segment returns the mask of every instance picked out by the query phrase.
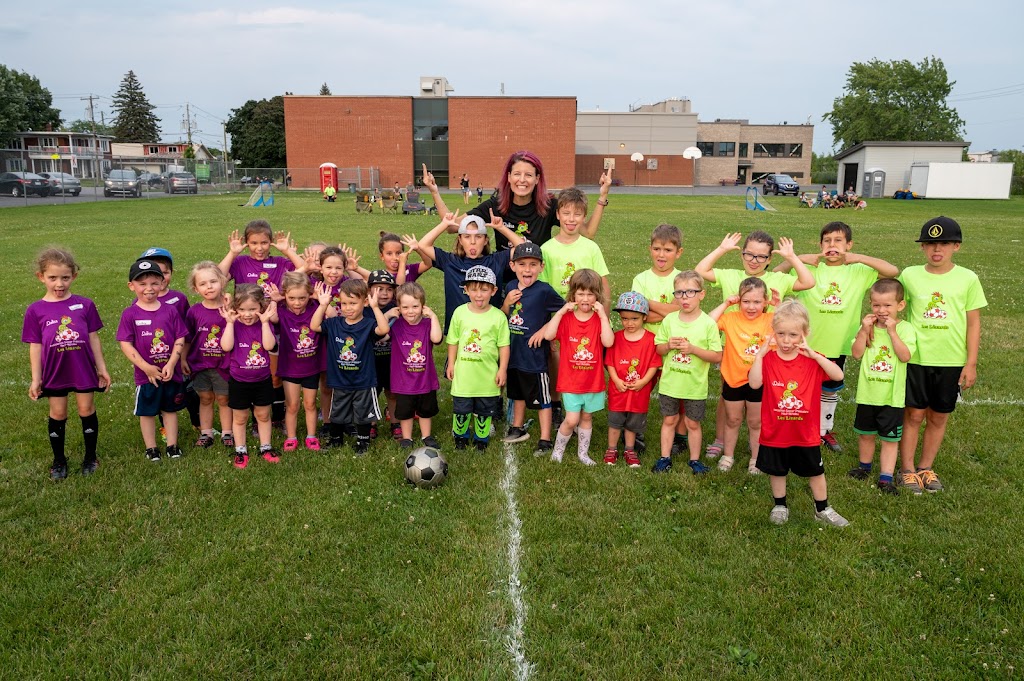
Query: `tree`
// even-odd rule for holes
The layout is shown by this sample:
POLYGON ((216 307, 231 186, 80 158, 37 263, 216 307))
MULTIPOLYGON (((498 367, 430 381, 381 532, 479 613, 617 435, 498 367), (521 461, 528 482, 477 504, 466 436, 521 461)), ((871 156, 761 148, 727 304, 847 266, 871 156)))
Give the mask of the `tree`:
POLYGON ((324 96, 328 96, 332 94, 326 82, 324 82, 320 89, 319 95, 324 96))
MULTIPOLYGON (((61 129, 72 132, 89 133, 93 133, 93 123, 87 120, 79 119, 66 124, 61 129)), ((97 122, 95 125, 95 132, 100 135, 114 135, 112 126, 97 122)))
POLYGON ((837 180, 837 175, 838 163, 833 155, 819 155, 812 151, 811 172, 811 180, 813 184, 834 184, 837 180))
POLYGON ((949 81, 942 59, 935 57, 925 57, 918 65, 906 60, 886 62, 874 59, 866 63, 854 62, 850 67, 843 96, 834 100, 832 110, 822 117, 833 125, 834 142, 842 149, 868 140, 889 141, 961 141, 965 125, 955 109, 948 106, 946 101, 956 81, 949 81))
POLYGON ((61 123, 60 112, 52 107, 52 95, 40 82, 36 77, 0 65, 0 139, 12 133, 30 130, 45 130, 48 126, 58 129, 61 123))
POLYGON ((231 134, 231 157, 240 161, 243 166, 251 168, 284 168, 286 163, 284 115, 283 96, 277 96, 267 100, 249 100, 241 108, 233 109, 226 125, 226 131, 231 134))
POLYGON ((150 104, 135 73, 130 70, 125 76, 118 91, 114 94, 112 107, 115 112, 115 118, 113 122, 114 134, 119 142, 156 142, 160 136, 160 129, 156 115, 153 112, 156 107, 150 104))
POLYGON ((1024 152, 1017 149, 1009 149, 998 152, 998 158, 1000 163, 1013 163, 1011 186, 1011 193, 1017 195, 1024 194, 1024 162, 1024 152))

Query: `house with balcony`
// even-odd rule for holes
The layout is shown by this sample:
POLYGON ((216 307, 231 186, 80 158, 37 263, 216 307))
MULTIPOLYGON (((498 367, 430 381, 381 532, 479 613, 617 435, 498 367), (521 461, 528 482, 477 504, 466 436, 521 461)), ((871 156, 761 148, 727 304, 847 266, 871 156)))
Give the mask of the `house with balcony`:
MULTIPOLYGON (((180 168, 185 166, 186 157, 185 152, 188 148, 188 141, 173 141, 175 142, 115 143, 111 145, 112 161, 116 167, 132 168, 140 172, 162 173, 171 168, 180 168)), ((192 143, 195 162, 207 163, 216 157, 201 143, 192 143)))
POLYGON ((0 150, 0 165, 4 172, 26 171, 35 173, 44 172, 65 172, 80 178, 100 177, 110 168, 112 136, 62 131, 29 131, 16 133, 10 137, 0 150))

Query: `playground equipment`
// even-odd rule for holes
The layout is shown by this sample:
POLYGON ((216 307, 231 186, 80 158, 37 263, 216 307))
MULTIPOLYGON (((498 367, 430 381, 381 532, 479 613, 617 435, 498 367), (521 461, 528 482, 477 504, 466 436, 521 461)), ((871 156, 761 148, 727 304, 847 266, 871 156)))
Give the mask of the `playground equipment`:
POLYGON ((747 188, 745 202, 746 206, 746 210, 770 211, 774 211, 776 210, 759 196, 759 189, 755 186, 751 186, 747 188))

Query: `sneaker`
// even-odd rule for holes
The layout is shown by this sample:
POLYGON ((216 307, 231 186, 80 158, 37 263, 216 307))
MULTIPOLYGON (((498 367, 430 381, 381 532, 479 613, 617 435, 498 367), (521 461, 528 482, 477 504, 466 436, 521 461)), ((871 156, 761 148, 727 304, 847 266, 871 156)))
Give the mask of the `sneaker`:
POLYGON ((354 445, 353 450, 357 457, 361 457, 365 456, 369 449, 369 443, 358 443, 358 442, 354 445))
POLYGON ((560 425, 564 418, 564 412, 561 406, 552 406, 552 426, 555 430, 560 425))
POLYGON ((468 438, 456 437, 454 439, 454 446, 456 450, 463 450, 467 448, 468 444, 468 438))
POLYGON ((396 423, 392 423, 391 426, 390 431, 393 439, 397 441, 402 440, 402 433, 401 426, 396 423))
POLYGON ((474 447, 478 452, 482 452, 486 450, 488 446, 489 442, 482 440, 474 440, 474 447))
POLYGON ((644 433, 637 433, 634 446, 637 453, 640 454, 644 453, 646 450, 646 445, 645 440, 644 433))
POLYGON ((304 445, 307 450, 312 451, 320 451, 321 447, 320 442, 318 438, 314 436, 308 436, 305 440, 304 445))
POLYGON ((249 459, 248 455, 244 453, 235 453, 233 465, 237 468, 241 469, 245 469, 248 465, 249 459))
POLYGON ((616 465, 618 458, 618 450, 610 448, 607 449, 603 459, 604 463, 608 465, 616 465))
POLYGON ((847 475, 851 478, 862 481, 867 480, 870 476, 870 469, 865 469, 858 466, 848 471, 847 475))
POLYGON ((877 485, 878 491, 886 495, 899 496, 899 491, 895 481, 887 482, 878 481, 877 485))
POLYGON ((194 446, 203 449, 211 447, 215 442, 213 437, 207 434, 201 434, 199 438, 196 441, 194 446))
POLYGON ((295 451, 298 447, 298 443, 297 438, 289 438, 284 441, 282 448, 284 452, 291 452, 295 451))
POLYGON ((522 442, 529 439, 529 433, 522 427, 512 426, 508 428, 507 435, 501 440, 505 443, 513 444, 522 442))
POLYGON ((344 445, 344 441, 343 437, 330 437, 327 442, 327 447, 334 449, 340 448, 344 445))
POLYGON ((907 473, 903 472, 899 474, 899 485, 906 488, 915 495, 921 495, 923 492, 923 485, 920 476, 916 473, 907 473))
POLYGON ((176 445, 168 445, 166 448, 166 453, 169 458, 174 459, 178 459, 182 457, 183 453, 181 449, 176 445))
POLYGON ((824 510, 815 512, 815 519, 822 523, 836 527, 845 527, 849 525, 849 521, 836 512, 831 506, 827 506, 824 510))
POLYGON ((273 429, 284 431, 285 427, 285 424, 283 420, 276 420, 271 423, 273 429))
POLYGON ((370 436, 371 440, 376 439, 378 436, 378 431, 376 425, 372 425, 370 429, 370 436))
POLYGON ((788 506, 780 505, 775 505, 771 511, 769 516, 769 520, 772 524, 779 525, 785 524, 789 518, 789 511, 788 506))
POLYGON ((67 464, 59 464, 51 467, 49 471, 50 479, 55 481, 59 481, 67 478, 68 475, 67 464))
POLYGON ((694 476, 699 476, 707 474, 711 468, 697 460, 689 460, 688 465, 692 472, 694 476))
POLYGON ((91 461, 83 462, 81 469, 81 476, 87 476, 91 475, 97 471, 99 466, 98 458, 91 461))
POLYGON ((539 440, 533 455, 536 457, 543 457, 549 455, 553 449, 553 442, 549 440, 539 440))
POLYGON ((942 491, 944 488, 937 475, 930 469, 922 469, 916 472, 925 490, 931 493, 942 491))
POLYGON ((722 456, 717 466, 718 471, 725 473, 730 471, 734 464, 734 456, 722 456))
POLYGON ((833 452, 841 452, 842 448, 831 431, 827 431, 821 438, 821 443, 833 452))
POLYGON ((624 458, 627 465, 631 468, 637 468, 641 467, 641 462, 639 456, 637 452, 633 450, 627 449, 624 453, 624 458))
POLYGON ((705 448, 705 458, 713 459, 722 455, 724 451, 724 442, 720 440, 715 440, 705 448))
POLYGON ((758 476, 764 474, 757 466, 756 459, 752 459, 748 465, 748 475, 758 476))
POLYGON ((413 443, 412 439, 403 439, 405 438, 399 440, 399 444, 400 448, 405 449, 410 449, 413 447, 413 443))
POLYGON ((688 450, 688 436, 684 435, 681 441, 675 438, 673 439, 673 443, 671 449, 671 455, 675 456, 680 453, 688 450))
POLYGON ((438 442, 431 434, 427 436, 423 437, 421 441, 424 447, 440 450, 440 446, 438 442))
POLYGON ((145 452, 146 457, 152 462, 161 462, 161 457, 160 452, 158 448, 148 448, 145 452))
POLYGON ((226 433, 222 435, 222 444, 226 447, 230 448, 234 448, 235 444, 234 438, 232 433, 226 433))
POLYGON ((261 453, 262 458, 269 463, 278 463, 280 459, 278 452, 273 449, 269 449, 271 450, 266 450, 261 453))
POLYGON ((671 457, 659 457, 657 461, 651 469, 653 473, 666 473, 672 470, 672 461, 671 457))

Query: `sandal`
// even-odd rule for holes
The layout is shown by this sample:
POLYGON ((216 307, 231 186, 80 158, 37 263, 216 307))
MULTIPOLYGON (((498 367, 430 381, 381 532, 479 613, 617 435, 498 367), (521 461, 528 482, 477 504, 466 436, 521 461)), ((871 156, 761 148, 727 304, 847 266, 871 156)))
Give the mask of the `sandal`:
POLYGON ((292 452, 296 450, 298 446, 298 442, 296 438, 289 438, 284 441, 282 449, 286 452, 292 452))
POLYGON ((724 451, 724 442, 721 440, 716 440, 709 444, 706 448, 705 454, 706 458, 713 459, 722 455, 724 451))
POLYGON ((763 473, 757 466, 757 460, 752 458, 748 465, 748 474, 757 476, 758 475, 762 475, 763 473))
POLYGON ((722 456, 719 462, 717 467, 720 472, 726 473, 730 471, 733 466, 734 462, 734 456, 722 456))

